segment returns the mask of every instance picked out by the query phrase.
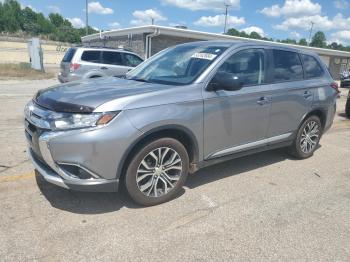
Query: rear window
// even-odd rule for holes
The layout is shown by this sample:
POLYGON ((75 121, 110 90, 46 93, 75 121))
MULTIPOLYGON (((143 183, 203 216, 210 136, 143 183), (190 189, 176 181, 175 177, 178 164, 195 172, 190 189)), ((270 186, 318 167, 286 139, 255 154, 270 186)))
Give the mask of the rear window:
POLYGON ((131 67, 135 67, 140 64, 140 63, 144 61, 143 60, 137 56, 132 54, 126 53, 122 54, 124 55, 125 65, 131 67))
POLYGON ((322 76, 324 72, 318 61, 313 57, 309 55, 303 55, 305 54, 301 55, 303 62, 304 70, 306 79, 307 78, 313 78, 320 77, 322 76))
POLYGON ((100 63, 100 53, 102 52, 98 51, 84 51, 81 57, 81 60, 84 61, 95 63, 100 63))
POLYGON ((69 48, 65 54, 62 60, 62 62, 71 62, 72 59, 76 51, 76 48, 69 48))
POLYGON ((103 63, 107 64, 116 65, 122 65, 122 63, 121 54, 118 52, 107 51, 103 51, 103 63))
POLYGON ((274 78, 274 82, 294 81, 303 79, 303 72, 301 62, 298 54, 294 52, 289 51, 277 50, 273 50, 274 62, 274 73, 273 71, 274 78))

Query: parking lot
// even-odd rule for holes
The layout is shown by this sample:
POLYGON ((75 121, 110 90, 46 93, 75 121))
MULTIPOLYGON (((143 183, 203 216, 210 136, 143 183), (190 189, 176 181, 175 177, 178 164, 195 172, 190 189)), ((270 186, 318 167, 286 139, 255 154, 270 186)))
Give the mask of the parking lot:
POLYGON ((172 201, 158 206, 141 208, 132 203, 124 193, 86 193, 69 191, 49 184, 35 174, 25 152, 26 145, 22 123, 22 113, 24 105, 38 89, 56 84, 57 80, 19 81, 0 81, 0 261, 97 261, 101 260, 124 261, 197 261, 205 259, 211 261, 350 261, 350 120, 344 117, 346 90, 342 90, 342 95, 338 102, 338 111, 332 129, 324 135, 313 157, 302 161, 291 158, 282 149, 253 155, 206 168, 190 176, 181 195, 172 201))

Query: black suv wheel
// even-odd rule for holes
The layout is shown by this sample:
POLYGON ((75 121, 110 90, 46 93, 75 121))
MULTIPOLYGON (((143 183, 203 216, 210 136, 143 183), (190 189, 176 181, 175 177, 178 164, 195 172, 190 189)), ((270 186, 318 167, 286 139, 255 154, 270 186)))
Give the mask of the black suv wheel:
POLYGON ((178 141, 172 138, 161 138, 151 142, 140 149, 138 153, 132 159, 127 170, 125 181, 126 188, 131 198, 137 203, 146 206, 156 205, 167 201, 173 198, 178 194, 185 182, 188 174, 189 164, 189 158, 185 147, 178 141))
POLYGON ((297 135, 290 149, 290 153, 295 157, 299 159, 303 159, 312 156, 318 145, 320 138, 322 134, 322 126, 319 117, 315 116, 311 116, 306 119, 300 127, 298 131, 297 135))

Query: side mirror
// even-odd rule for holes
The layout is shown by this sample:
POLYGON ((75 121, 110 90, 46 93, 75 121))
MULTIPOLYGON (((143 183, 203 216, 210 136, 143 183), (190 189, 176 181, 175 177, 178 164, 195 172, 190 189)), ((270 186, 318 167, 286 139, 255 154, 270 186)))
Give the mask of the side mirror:
POLYGON ((217 73, 211 81, 208 86, 208 90, 210 91, 221 90, 219 89, 230 91, 235 91, 241 89, 243 85, 243 81, 237 76, 236 75, 224 72, 217 72, 217 73))

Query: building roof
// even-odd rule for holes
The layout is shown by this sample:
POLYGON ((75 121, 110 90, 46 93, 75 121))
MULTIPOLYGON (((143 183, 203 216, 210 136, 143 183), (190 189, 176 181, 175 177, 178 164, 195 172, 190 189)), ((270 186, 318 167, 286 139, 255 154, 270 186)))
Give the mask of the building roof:
POLYGON ((129 35, 135 34, 152 33, 158 31, 160 35, 166 35, 173 36, 182 37, 200 40, 231 40, 250 41, 273 44, 284 46, 311 51, 318 53, 319 55, 338 56, 350 58, 350 52, 328 49, 305 46, 267 41, 265 40, 261 40, 248 38, 212 33, 205 32, 186 29, 177 28, 160 26, 152 25, 144 26, 128 28, 107 31, 86 36, 82 37, 82 42, 87 42, 99 39, 101 37, 113 37, 129 35))

